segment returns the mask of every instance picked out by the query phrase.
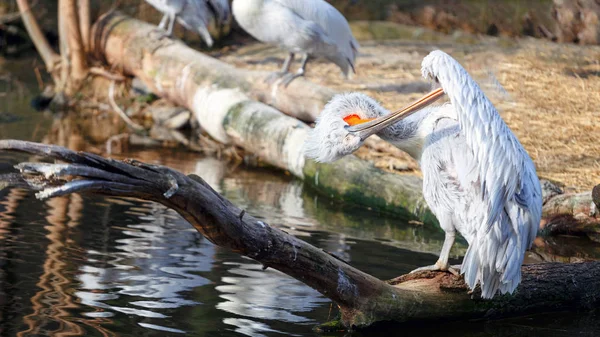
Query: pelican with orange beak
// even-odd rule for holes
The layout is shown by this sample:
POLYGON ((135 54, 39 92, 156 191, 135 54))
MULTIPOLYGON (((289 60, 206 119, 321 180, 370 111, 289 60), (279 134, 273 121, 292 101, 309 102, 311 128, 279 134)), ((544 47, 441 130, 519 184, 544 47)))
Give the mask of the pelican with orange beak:
POLYGON ((441 51, 433 51, 422 61, 422 73, 425 78, 435 81, 441 86, 407 107, 391 113, 368 96, 358 93, 338 94, 327 104, 305 144, 305 155, 320 162, 334 161, 357 150, 368 137, 375 134, 409 154, 419 162, 423 175, 423 196, 445 232, 445 238, 438 261, 434 265, 419 268, 414 271, 439 270, 459 273, 447 262, 458 231, 469 244, 460 269, 468 286, 473 290, 479 283, 482 298, 492 298, 497 292, 512 293, 521 281, 521 266, 525 252, 533 242, 540 222, 542 205, 541 188, 533 162, 516 137, 502 119, 493 105, 462 66, 449 55, 441 51), (428 106, 446 94, 451 102, 440 106, 428 106))

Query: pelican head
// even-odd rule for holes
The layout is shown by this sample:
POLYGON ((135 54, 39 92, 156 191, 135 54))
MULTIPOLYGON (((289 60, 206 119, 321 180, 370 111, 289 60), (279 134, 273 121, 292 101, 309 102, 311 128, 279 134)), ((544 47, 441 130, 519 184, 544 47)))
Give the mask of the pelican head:
POLYGON ((342 157, 352 153, 362 146, 364 139, 348 129, 348 127, 364 123, 387 114, 387 110, 383 109, 380 104, 371 98, 361 93, 345 93, 334 96, 321 113, 316 122, 316 126, 311 132, 305 144, 305 152, 308 158, 313 158, 319 162, 330 162, 338 160, 342 157))
POLYGON ((375 100, 361 93, 349 93, 336 95, 326 106, 317 120, 316 125, 309 135, 305 143, 305 153, 307 157, 312 158, 319 162, 330 162, 335 161, 357 150, 369 136, 384 131, 384 129, 432 103, 441 97, 444 93, 442 89, 437 89, 426 95, 414 103, 402 109, 391 113, 385 109, 375 100))

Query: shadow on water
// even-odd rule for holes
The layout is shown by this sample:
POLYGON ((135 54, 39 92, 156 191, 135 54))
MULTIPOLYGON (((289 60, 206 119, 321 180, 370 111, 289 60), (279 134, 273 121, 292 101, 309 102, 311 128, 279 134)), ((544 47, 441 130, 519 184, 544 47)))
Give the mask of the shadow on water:
MULTIPOLYGON (((73 195, 40 202, 29 192, 14 189, 0 191, 0 336, 7 336, 159 336, 184 334, 198 336, 313 336, 312 327, 338 314, 329 300, 300 282, 272 269, 262 270, 262 264, 212 245, 174 212, 157 204, 132 199, 92 197, 73 195)), ((263 220, 334 254, 355 266, 382 279, 388 279, 435 261, 443 240, 443 233, 438 229, 416 224, 408 224, 408 220, 337 204, 313 193, 295 179, 269 170, 232 167, 221 161, 177 150, 139 149, 126 155, 150 163, 167 165, 186 173, 196 173, 235 204, 263 220)), ((534 334, 547 336, 592 335, 599 330, 599 316, 592 314, 563 313, 501 321, 449 323, 419 326, 380 326, 375 329, 347 334, 355 336, 388 336, 392 334, 464 336, 517 336, 534 334)), ((85 140, 69 128, 55 130, 54 126, 61 122, 23 108, 13 110, 20 119, 10 126, 0 125, 1 137, 52 141, 78 149, 85 140)), ((569 262, 600 259, 600 245, 575 238, 539 239, 527 259, 531 262, 556 261, 569 262)), ((34 159, 24 155, 0 154, 0 174, 7 172, 18 161, 34 159)), ((26 106, 24 97, 20 103, 8 102, 0 97, 0 107, 26 106)), ((452 252, 455 259, 464 254, 466 246, 459 242, 452 252)))

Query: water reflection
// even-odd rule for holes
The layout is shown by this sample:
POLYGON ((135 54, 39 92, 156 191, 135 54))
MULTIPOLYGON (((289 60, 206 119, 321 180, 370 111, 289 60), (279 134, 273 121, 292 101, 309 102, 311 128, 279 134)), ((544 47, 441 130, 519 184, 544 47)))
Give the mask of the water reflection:
MULTIPOLYGON (((184 222, 172 211, 153 203, 121 202, 119 206, 126 207, 130 206, 141 215, 129 215, 122 219, 123 223, 134 222, 121 228, 112 226, 112 230, 119 230, 119 236, 110 242, 111 248, 89 247, 86 252, 86 264, 80 267, 77 277, 81 284, 76 295, 81 299, 81 303, 96 309, 102 308, 102 317, 110 317, 112 312, 118 312, 133 316, 148 318, 168 318, 160 309, 173 309, 201 304, 197 301, 184 296, 195 288, 210 284, 209 280, 197 273, 211 271, 215 247, 206 241, 192 228, 184 222), (127 299, 122 305, 121 297, 127 299)), ((82 313, 91 317, 98 317, 98 313, 94 311, 82 313)), ((146 324, 147 328, 160 325, 146 324)), ((115 206, 104 204, 105 207, 115 206)))
MULTIPOLYGON (((175 213, 157 204, 130 199, 71 196, 53 199, 40 204, 31 194, 20 190, 0 191, 0 304, 5 315, 0 316, 0 335, 85 335, 112 336, 141 334, 151 336, 187 334, 202 336, 241 336, 307 335, 315 324, 334 314, 329 300, 300 282, 272 269, 263 270, 262 265, 211 244, 175 213)), ((335 204, 305 189, 301 182, 269 171, 234 168, 213 158, 199 159, 192 154, 176 151, 165 153, 143 150, 126 155, 150 162, 168 165, 185 172, 198 174, 237 205, 267 222, 337 255, 355 266, 381 278, 391 278, 419 266, 434 262, 443 240, 443 233, 435 228, 410 224, 407 220, 335 204)), ((574 238, 538 239, 534 250, 528 256, 529 261, 573 261, 596 259, 600 256, 600 245, 574 238)), ((540 319, 506 323, 483 324, 487 335, 504 335, 500 331, 523 332, 538 328, 540 319)), ((482 335, 465 326, 452 331, 454 335, 482 335)), ((455 258, 464 253, 465 245, 460 243, 453 252, 455 258)), ((574 320, 568 329, 577 330, 582 321, 574 320)))

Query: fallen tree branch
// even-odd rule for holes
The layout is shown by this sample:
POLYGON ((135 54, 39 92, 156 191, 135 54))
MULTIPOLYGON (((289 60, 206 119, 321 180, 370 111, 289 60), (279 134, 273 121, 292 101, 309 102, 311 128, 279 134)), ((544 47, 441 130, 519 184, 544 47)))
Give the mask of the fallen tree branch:
POLYGON ((94 75, 101 76, 110 80, 114 81, 121 82, 126 80, 126 77, 120 74, 114 73, 112 73, 102 68, 98 67, 90 67, 89 69, 89 73, 94 75))
POLYGON ((473 296, 468 294, 462 281, 449 274, 427 272, 395 280, 392 285, 360 271, 320 249, 267 224, 244 212, 216 192, 200 178, 193 175, 187 176, 165 167, 144 164, 133 160, 117 161, 82 152, 74 152, 61 147, 14 140, 0 140, 0 150, 18 151, 60 160, 69 164, 23 163, 17 165, 21 173, 2 176, 5 183, 28 187, 39 191, 36 196, 42 199, 74 193, 97 194, 138 198, 158 202, 177 211, 211 242, 251 258, 300 280, 336 302, 342 312, 341 323, 348 328, 368 326, 379 321, 412 321, 504 317, 569 309, 594 310, 600 303, 600 263, 562 264, 546 264, 523 266, 523 282, 513 295, 498 296, 491 300, 479 300, 477 289, 473 296))
POLYGON ((28 0, 17 0, 17 4, 22 18, 23 23, 28 32, 31 39, 44 62, 49 73, 53 74, 56 66, 60 64, 60 57, 52 48, 45 37, 38 24, 36 19, 33 14, 31 7, 28 0))
POLYGON ((141 131, 145 130, 145 128, 131 120, 127 115, 117 104, 114 98, 115 84, 114 79, 109 86, 108 99, 110 104, 112 108, 125 123, 135 131, 141 131))

